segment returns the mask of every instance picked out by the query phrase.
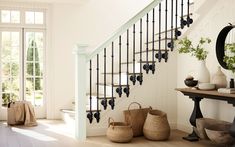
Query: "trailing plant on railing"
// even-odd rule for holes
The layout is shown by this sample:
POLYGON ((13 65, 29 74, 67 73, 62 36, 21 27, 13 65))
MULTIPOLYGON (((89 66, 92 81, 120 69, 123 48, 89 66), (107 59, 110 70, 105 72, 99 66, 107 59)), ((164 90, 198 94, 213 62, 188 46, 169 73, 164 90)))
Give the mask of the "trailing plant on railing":
POLYGON ((235 43, 231 43, 233 44, 225 44, 225 51, 228 51, 230 55, 231 55, 233 56, 225 55, 224 57, 224 61, 226 64, 229 70, 231 70, 234 74, 235 72, 235 65, 234 67, 235 63, 235 43))
POLYGON ((212 39, 206 38, 201 38, 199 42, 196 47, 194 46, 193 45, 191 40, 190 40, 186 37, 178 41, 178 45, 179 45, 178 49, 179 53, 188 53, 192 56, 196 57, 199 61, 203 61, 207 58, 208 52, 204 47, 204 45, 209 44, 210 44, 211 40, 212 39))

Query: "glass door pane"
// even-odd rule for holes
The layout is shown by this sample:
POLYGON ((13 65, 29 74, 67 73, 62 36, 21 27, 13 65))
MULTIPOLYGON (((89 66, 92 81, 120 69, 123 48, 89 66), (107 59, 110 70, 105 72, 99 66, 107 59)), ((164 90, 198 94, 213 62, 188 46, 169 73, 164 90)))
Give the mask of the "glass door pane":
POLYGON ((16 101, 20 99, 20 50, 20 32, 18 31, 1 31, 1 75, 2 95, 2 106, 6 106, 10 101, 16 101))
POLYGON ((43 104, 43 56, 44 40, 44 36, 43 32, 37 31, 27 31, 25 34, 25 41, 26 45, 25 50, 25 76, 26 82, 25 95, 26 100, 31 101, 32 104, 36 106, 42 106, 43 104))

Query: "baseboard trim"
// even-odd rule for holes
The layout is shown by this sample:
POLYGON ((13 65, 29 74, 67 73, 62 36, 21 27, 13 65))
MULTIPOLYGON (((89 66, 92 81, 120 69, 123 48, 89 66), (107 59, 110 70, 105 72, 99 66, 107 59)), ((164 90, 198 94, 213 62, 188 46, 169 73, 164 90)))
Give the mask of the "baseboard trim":
MULTIPOLYGON (((95 128, 87 128, 87 136, 89 137, 102 136, 106 135, 106 133, 107 127, 102 127, 98 128, 99 127, 95 128)), ((175 123, 169 123, 172 130, 178 129, 177 128, 177 124, 175 123)))

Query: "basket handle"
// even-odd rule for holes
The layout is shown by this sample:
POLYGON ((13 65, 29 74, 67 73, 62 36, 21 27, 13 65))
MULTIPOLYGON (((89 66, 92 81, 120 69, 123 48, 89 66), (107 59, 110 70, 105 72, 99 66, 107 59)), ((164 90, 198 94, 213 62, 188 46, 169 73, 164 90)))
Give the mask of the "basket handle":
POLYGON ((108 122, 108 127, 110 127, 111 122, 114 129, 114 119, 111 117, 109 117, 108 122))
POLYGON ((130 110, 131 105, 136 104, 139 106, 139 110, 140 109, 143 107, 139 104, 141 103, 136 102, 133 102, 128 106, 128 110, 130 110))

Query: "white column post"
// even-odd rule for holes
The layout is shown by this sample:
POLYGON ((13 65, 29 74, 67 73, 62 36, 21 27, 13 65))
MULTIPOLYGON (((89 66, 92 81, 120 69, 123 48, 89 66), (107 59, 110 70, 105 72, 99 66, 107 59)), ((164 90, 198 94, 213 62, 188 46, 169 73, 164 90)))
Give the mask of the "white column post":
POLYGON ((86 98, 86 88, 87 81, 86 73, 87 75, 86 60, 86 48, 89 46, 85 45, 77 45, 74 51, 75 57, 75 136, 78 140, 82 141, 86 140, 86 98))

